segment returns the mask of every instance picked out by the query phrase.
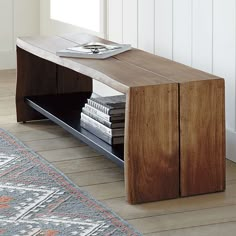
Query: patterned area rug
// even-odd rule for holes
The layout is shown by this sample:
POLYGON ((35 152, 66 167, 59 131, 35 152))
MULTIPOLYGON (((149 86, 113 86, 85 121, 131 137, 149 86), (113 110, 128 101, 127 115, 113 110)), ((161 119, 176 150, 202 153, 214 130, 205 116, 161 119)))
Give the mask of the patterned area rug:
POLYGON ((0 128, 0 235, 11 236, 70 236, 99 236, 142 235, 134 230, 131 226, 101 204, 82 191, 66 177, 41 157, 31 150, 10 134, 0 128))

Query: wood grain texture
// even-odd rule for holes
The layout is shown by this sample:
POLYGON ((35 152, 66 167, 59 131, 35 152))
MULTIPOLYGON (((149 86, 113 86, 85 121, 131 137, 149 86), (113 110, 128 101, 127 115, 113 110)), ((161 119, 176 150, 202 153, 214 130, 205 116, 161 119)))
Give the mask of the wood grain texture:
MULTIPOLYGON (((76 147, 63 149, 59 149, 46 151, 40 151, 39 154, 40 154, 46 158, 49 162, 55 162, 63 160, 65 160, 65 156, 66 158, 66 160, 73 160, 81 158, 91 157, 100 156, 96 151, 88 146, 85 146, 81 147, 76 147)), ((25 137, 27 138, 27 136, 25 137)), ((27 141, 29 140, 25 140, 27 141)))
MULTIPOLYGON (((163 77, 167 79, 175 82, 182 83, 190 81, 194 81, 214 79, 218 79, 219 77, 213 75, 193 68, 171 60, 137 49, 132 49, 132 50, 112 57, 119 60, 141 68, 149 71, 163 77)), ((62 37, 64 39, 71 41, 71 42, 80 44, 92 41, 96 41, 104 43, 112 43, 111 41, 105 40, 95 36, 84 34, 72 33, 74 34, 68 34, 62 37)), ((171 5, 169 3, 168 7, 171 5)))
POLYGON ((88 192, 98 200, 100 201, 112 198, 122 197, 125 195, 124 188, 124 183, 123 181, 119 181, 119 182, 108 183, 104 183, 93 185, 81 187, 81 189, 86 191, 88 192))
POLYGON ((40 58, 18 47, 17 50, 17 79, 16 98, 17 120, 19 122, 23 121, 36 120, 40 119, 44 117, 26 105, 25 106, 24 99, 25 96, 44 95, 60 94, 77 92, 84 91, 92 92, 92 79, 84 75, 64 67, 55 64, 46 60, 40 58))
POLYGON ((38 113, 24 103, 24 97, 27 96, 34 95, 55 94, 57 93, 56 76, 56 65, 51 62, 41 59, 25 51, 18 47, 17 48, 17 76, 16 97, 16 101, 17 121, 20 122, 25 121, 42 119, 44 117, 38 113))
POLYGON ((186 196, 221 191, 225 190, 225 160, 226 156, 225 151, 225 121, 224 80, 218 79, 220 80, 203 81, 181 84, 180 87, 180 144, 181 166, 181 196, 186 196))
POLYGON ((64 67, 58 65, 57 68, 57 89, 59 94, 71 93, 76 92, 91 92, 93 91, 92 87, 93 83, 91 78, 79 73, 64 67))
POLYGON ((218 79, 219 77, 213 75, 187 66, 170 60, 165 58, 154 55, 137 49, 114 56, 119 60, 126 62, 149 71, 163 77, 167 79, 175 82, 182 83, 193 81, 205 80, 218 79))
POLYGON ((125 132, 125 176, 127 200, 132 204, 151 201, 174 198, 179 196, 179 156, 178 123, 178 84, 169 84, 167 85, 131 88, 127 98, 125 132))
MULTIPOLYGON (((230 205, 232 206, 218 207, 208 209, 204 209, 193 211, 187 211, 182 213, 176 214, 158 215, 154 217, 150 217, 130 220, 128 222, 132 224, 136 229, 144 233, 149 233, 156 232, 156 235, 158 235, 157 232, 161 232, 176 229, 181 229, 200 226, 204 226, 223 223, 229 221, 229 219, 235 221, 236 215, 236 205, 230 205)), ((213 236, 215 235, 220 236, 224 234, 207 234, 206 232, 205 236, 213 236)), ((200 234, 181 234, 185 236, 191 235, 189 236, 197 236, 200 234)), ((171 231, 169 236, 172 236, 171 231)))
MULTIPOLYGON (((227 183, 226 193, 223 192, 211 194, 207 194, 190 197, 179 198, 171 200, 147 203, 135 205, 130 205, 125 201, 125 197, 121 198, 117 198, 104 201, 107 206, 112 208, 116 213, 126 220, 131 219, 143 218, 150 217, 157 215, 165 215, 176 214, 183 212, 188 212, 219 207, 232 205, 236 205, 236 196, 235 198, 236 190, 236 182, 231 184, 227 183)), ((234 170, 236 166, 234 162, 234 170)))
POLYGON ((46 151, 65 148, 69 148, 82 146, 86 145, 73 137, 69 136, 69 137, 56 138, 52 138, 49 140, 46 139, 42 140, 33 140, 27 141, 25 142, 27 146, 31 148, 35 151, 37 152, 42 151, 46 151))
POLYGON ((182 228, 165 231, 160 232, 156 232, 148 234, 143 234, 146 236, 184 236, 191 236, 211 236, 220 235, 235 236, 236 226, 236 222, 234 221, 230 221, 232 222, 215 223, 207 225, 199 225, 194 227, 182 228))
MULTIPOLYGON (((118 91, 122 93, 127 93, 130 87, 163 84, 170 82, 168 79, 138 67, 132 65, 122 61, 116 59, 112 57, 105 60, 88 59, 66 58, 56 56, 56 51, 77 45, 91 38, 86 35, 79 34, 76 36, 71 36, 67 39, 58 37, 38 37, 40 38, 28 37, 22 38, 17 40, 17 45, 23 49, 41 58, 45 59, 62 66, 68 68, 92 78, 101 82, 118 91), (74 41, 71 39, 74 38, 74 41)), ((96 37, 91 37, 92 40, 96 37)), ((100 38, 98 41, 102 41, 100 38)))
POLYGON ((72 173, 67 173, 66 171, 62 171, 67 174, 70 179, 76 184, 80 186, 87 186, 99 184, 103 183, 103 184, 107 183, 111 183, 116 182, 123 181, 124 177, 124 175, 119 167, 115 167, 117 168, 105 168, 98 170, 87 171, 83 171, 79 173, 78 172, 72 173), (93 176, 93 178, 90 177, 93 176))

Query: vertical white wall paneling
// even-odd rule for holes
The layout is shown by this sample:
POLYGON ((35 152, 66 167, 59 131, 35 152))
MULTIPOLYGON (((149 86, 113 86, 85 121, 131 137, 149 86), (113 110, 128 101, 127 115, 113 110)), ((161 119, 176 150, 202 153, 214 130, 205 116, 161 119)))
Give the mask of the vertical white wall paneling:
POLYGON ((173 0, 173 59, 178 62, 188 65, 192 65, 191 61, 192 41, 192 0, 173 0))
POLYGON ((40 31, 40 2, 37 0, 14 0, 14 21, 15 37, 21 36, 38 35, 40 31))
POLYGON ((13 1, 11 0, 0 0, 0 52, 3 51, 11 51, 13 48, 13 1))
POLYGON ((123 23, 122 25, 123 19, 123 0, 108 0, 108 39, 115 42, 122 43, 123 41, 123 23))
POLYGON ((235 92, 236 88, 235 79, 235 68, 236 64, 235 57, 235 41, 236 39, 235 34, 236 30, 235 19, 236 14, 235 9, 236 5, 235 0, 214 0, 214 5, 213 14, 214 18, 213 27, 213 73, 224 78, 226 83, 226 117, 227 129, 235 131, 235 124, 236 120, 235 113, 235 92))
POLYGON ((154 0, 138 0, 138 48, 147 51, 151 53, 154 53, 155 49, 154 48, 154 37, 155 39, 154 28, 155 19, 154 15, 155 9, 155 4, 154 0))
MULTIPOLYGON (((107 3, 107 36, 109 40, 114 41, 119 43, 123 43, 123 0, 108 0, 107 3)), ((93 80, 93 91, 99 95, 104 96, 120 95, 121 93, 96 80, 93 80)))
POLYGON ((212 26, 213 8, 213 0, 193 0, 193 13, 192 18, 193 22, 192 27, 193 25, 192 32, 192 65, 193 67, 207 72, 212 73, 212 49, 213 45, 212 36, 213 24, 212 26))
POLYGON ((40 23, 39 14, 39 0, 0 0, 0 69, 10 69, 15 68, 16 62, 15 55, 16 57, 15 48, 15 41, 16 37, 21 36, 28 36, 32 35, 39 34, 39 21, 40 23))
POLYGON ((123 42, 131 44, 133 47, 137 47, 137 37, 138 19, 138 15, 137 17, 138 11, 138 0, 123 0, 123 42))
POLYGON ((173 7, 172 0, 164 0, 166 1, 160 0, 155 0, 155 54, 159 55, 160 56, 165 57, 169 59, 173 59, 172 50, 172 36, 173 38, 172 31, 173 30, 172 26, 173 18, 172 20, 173 14, 172 9, 173 7))

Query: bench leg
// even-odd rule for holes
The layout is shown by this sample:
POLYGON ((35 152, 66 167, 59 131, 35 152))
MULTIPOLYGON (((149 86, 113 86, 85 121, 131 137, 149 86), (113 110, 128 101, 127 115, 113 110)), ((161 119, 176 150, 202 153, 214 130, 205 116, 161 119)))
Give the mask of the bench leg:
POLYGON ((127 96, 126 114, 125 135, 125 177, 126 193, 128 202, 132 204, 175 198, 179 196, 179 138, 178 105, 178 84, 173 83, 155 86, 141 87, 131 88, 127 96))
POLYGON ((210 80, 185 83, 180 85, 180 139, 181 180, 181 196, 187 196, 215 192, 224 191, 225 187, 225 163, 226 159, 225 148, 225 98, 224 79, 219 79, 217 80, 210 80))
POLYGON ((57 65, 53 63, 38 57, 28 52, 21 49, 22 48, 17 48, 17 80, 16 97, 16 101, 17 121, 20 122, 43 119, 44 117, 24 103, 24 97, 29 96, 50 95, 79 92, 92 92, 92 79, 86 76, 79 73, 63 67, 57 65))

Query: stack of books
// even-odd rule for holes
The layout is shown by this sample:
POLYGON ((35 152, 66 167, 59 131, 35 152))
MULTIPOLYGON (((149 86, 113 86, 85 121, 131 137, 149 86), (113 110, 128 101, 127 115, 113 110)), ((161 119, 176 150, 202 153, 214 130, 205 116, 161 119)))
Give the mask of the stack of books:
POLYGON ((122 144, 124 143, 124 135, 125 113, 125 105, 126 99, 125 95, 117 95, 119 96, 99 97, 91 97, 82 109, 81 118, 81 122, 80 120, 81 127, 87 130, 95 135, 104 141, 111 145, 122 144))

